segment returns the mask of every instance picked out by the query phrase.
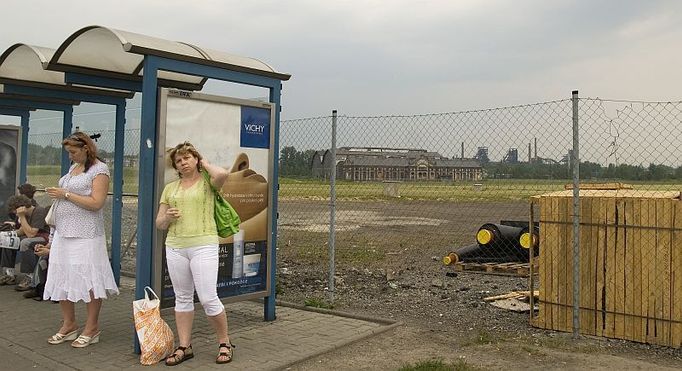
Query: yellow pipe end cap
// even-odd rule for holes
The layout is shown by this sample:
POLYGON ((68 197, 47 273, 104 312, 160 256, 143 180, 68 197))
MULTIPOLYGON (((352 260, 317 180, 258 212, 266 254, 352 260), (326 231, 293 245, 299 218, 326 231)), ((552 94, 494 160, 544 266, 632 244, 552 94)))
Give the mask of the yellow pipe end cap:
POLYGON ((493 238, 493 234, 492 231, 486 229, 483 229, 479 230, 476 236, 477 242, 484 245, 490 243, 493 238))

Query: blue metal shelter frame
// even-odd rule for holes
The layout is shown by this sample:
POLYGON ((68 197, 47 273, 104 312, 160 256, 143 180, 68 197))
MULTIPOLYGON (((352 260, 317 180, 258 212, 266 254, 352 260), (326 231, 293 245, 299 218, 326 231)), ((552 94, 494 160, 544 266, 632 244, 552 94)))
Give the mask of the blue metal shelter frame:
MULTIPOLYGON (((110 260, 116 283, 120 285, 121 267, 121 231, 122 209, 123 177, 122 167, 124 154, 124 135, 126 99, 127 94, 116 93, 106 94, 98 94, 52 89, 45 87, 35 87, 16 84, 3 84, 3 92, 6 96, 0 95, 0 104, 21 108, 0 109, 1 114, 21 117, 22 137, 22 149, 20 167, 20 183, 25 183, 27 178, 28 146, 28 133, 30 129, 30 110, 38 109, 59 111, 63 112, 62 138, 67 137, 72 132, 73 124, 73 105, 78 104, 82 101, 94 103, 113 105, 116 107, 114 164, 115 168, 113 182, 111 256, 110 260), (40 99, 67 102, 65 103, 57 103, 47 102, 40 99)), ((70 163, 67 152, 62 151, 61 164, 61 175, 65 174, 69 170, 70 163)))
MULTIPOLYGON (((157 103, 158 91, 161 86, 157 77, 159 71, 167 71, 205 77, 235 83, 250 85, 269 89, 269 99, 275 106, 275 130, 274 149, 279 149, 279 133, 281 90, 281 79, 225 69, 217 67, 151 55, 145 55, 143 65, 144 74, 141 82, 81 73, 66 72, 66 82, 108 88, 125 89, 142 93, 139 174, 139 190, 148 190, 138 195, 138 224, 136 274, 136 298, 144 298, 144 287, 153 285, 153 245, 155 210, 154 177, 149 174, 156 174, 156 160, 158 131, 157 114, 158 110, 157 103)), ((264 320, 269 321, 276 319, 275 306, 276 235, 276 218, 272 218, 272 247, 269 256, 271 269, 270 276, 270 292, 264 301, 264 320)), ((278 179, 278 162, 279 154, 274 151, 273 178, 278 179)), ((273 210, 277 210, 277 188, 274 186, 271 196, 273 210)))
MULTIPOLYGON (((71 130, 73 119, 73 105, 80 103, 66 100, 61 103, 53 101, 45 101, 35 97, 30 97, 6 96, 0 94, 0 105, 7 107, 13 107, 17 116, 21 116, 22 138, 22 149, 20 167, 20 183, 26 182, 27 176, 28 135, 30 127, 30 111, 35 110, 45 110, 58 111, 63 113, 63 129, 71 130)), ((68 156, 62 155, 62 172, 64 172, 64 160, 66 157, 66 169, 68 169, 68 156)), ((6 109, 5 112, 11 112, 6 109)))
MULTIPOLYGON (((140 174, 155 174, 156 137, 158 138, 157 114, 158 110, 157 105, 158 81, 156 77, 158 71, 162 70, 206 77, 226 81, 268 88, 270 101, 275 105, 275 128, 274 149, 279 149, 279 117, 281 90, 281 83, 279 79, 230 70, 183 61, 174 60, 162 57, 147 55, 144 61, 144 72, 142 87, 141 138, 140 157, 140 174), (147 145, 152 142, 152 146, 147 145)), ((144 220, 150 223, 140 224, 138 238, 138 252, 137 271, 138 283, 135 294, 142 298, 144 286, 152 283, 152 251, 154 227, 154 217, 153 213, 156 194, 147 194, 139 198, 138 220, 144 220), (139 246, 144 246, 147 251, 140 255, 139 246), (146 260, 141 261, 141 257, 146 260)), ((270 261, 270 292, 264 301, 264 317, 267 322, 276 319, 275 308, 276 231, 276 218, 272 217, 271 238, 272 243, 268 257, 270 261)), ((140 176, 140 189, 154 189, 153 178, 140 176)), ((278 179, 278 154, 274 153, 273 178, 278 179)), ((277 189, 273 186, 273 193, 271 197, 273 210, 277 210, 277 189)))

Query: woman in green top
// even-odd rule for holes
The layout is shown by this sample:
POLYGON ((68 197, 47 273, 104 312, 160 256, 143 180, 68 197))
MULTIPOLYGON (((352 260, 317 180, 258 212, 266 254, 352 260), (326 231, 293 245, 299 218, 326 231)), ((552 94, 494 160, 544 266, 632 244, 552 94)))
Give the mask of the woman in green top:
POLYGON ((216 286, 218 271, 218 247, 219 239, 214 218, 214 200, 211 185, 220 190, 228 175, 228 171, 218 166, 209 164, 189 142, 184 142, 170 150, 170 159, 180 178, 166 185, 161 196, 159 209, 156 219, 156 225, 159 229, 168 230, 166 241, 166 257, 169 274, 175 295, 175 315, 179 344, 174 353, 165 360, 167 365, 176 365, 193 357, 191 338, 194 309, 193 297, 195 289, 206 314, 217 335, 219 344, 219 354, 215 363, 226 363, 231 361, 234 347, 229 339, 227 320, 223 304, 218 298, 216 286), (210 175, 210 185, 202 176, 201 171, 206 171, 210 175))

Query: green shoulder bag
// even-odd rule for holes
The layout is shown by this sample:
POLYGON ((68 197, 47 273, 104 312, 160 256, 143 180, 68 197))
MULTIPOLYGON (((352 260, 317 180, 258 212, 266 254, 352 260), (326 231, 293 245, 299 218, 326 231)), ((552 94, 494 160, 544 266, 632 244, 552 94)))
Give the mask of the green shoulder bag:
POLYGON ((213 187, 210 180, 210 176, 206 170, 202 170, 202 175, 211 188, 215 197, 214 204, 214 217, 216 224, 218 237, 225 238, 235 234, 239 231, 239 225, 241 222, 240 217, 228 201, 224 199, 220 192, 213 187))

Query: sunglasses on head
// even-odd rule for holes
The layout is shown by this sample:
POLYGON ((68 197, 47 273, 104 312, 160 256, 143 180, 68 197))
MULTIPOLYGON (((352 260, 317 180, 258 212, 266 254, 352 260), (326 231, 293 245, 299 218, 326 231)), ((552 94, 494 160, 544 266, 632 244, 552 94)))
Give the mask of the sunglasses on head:
POLYGON ((175 149, 177 150, 185 147, 189 147, 194 148, 194 147, 190 142, 186 141, 177 145, 176 145, 175 149))
POLYGON ((87 144, 85 140, 81 137, 74 134, 70 136, 66 139, 73 140, 80 142, 84 144, 87 144))

